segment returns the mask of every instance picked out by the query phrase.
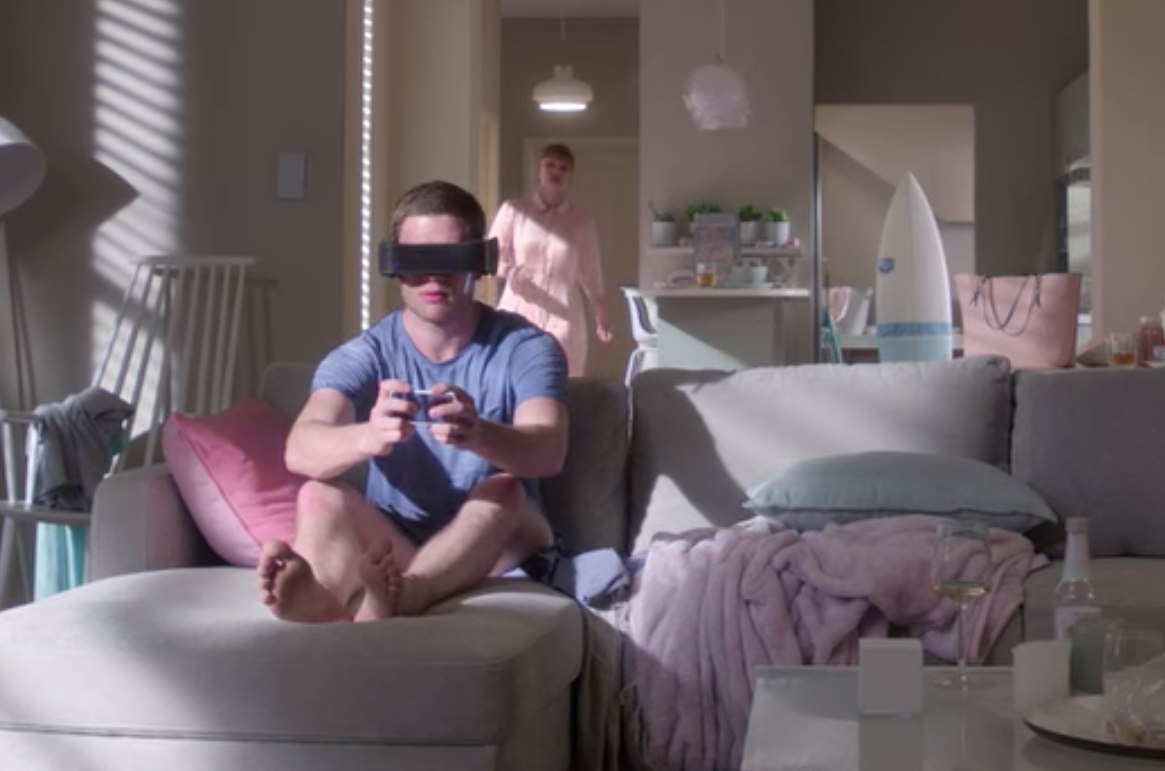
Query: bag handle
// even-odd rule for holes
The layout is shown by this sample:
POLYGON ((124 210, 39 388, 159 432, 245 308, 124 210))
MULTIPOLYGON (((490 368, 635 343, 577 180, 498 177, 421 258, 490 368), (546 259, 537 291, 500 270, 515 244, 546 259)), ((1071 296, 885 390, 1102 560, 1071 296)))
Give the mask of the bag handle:
POLYGON ((1026 276, 1012 298, 1005 317, 1001 319, 994 295, 994 286, 990 276, 980 276, 971 298, 971 306, 976 305, 981 297, 983 298, 983 314, 985 323, 993 330, 1018 335, 1026 329, 1035 308, 1040 307, 1041 283, 1041 275, 1026 276), (1007 330, 1016 312, 1025 290, 1033 279, 1032 297, 1027 306, 1027 313, 1022 326, 1013 333, 1007 330))

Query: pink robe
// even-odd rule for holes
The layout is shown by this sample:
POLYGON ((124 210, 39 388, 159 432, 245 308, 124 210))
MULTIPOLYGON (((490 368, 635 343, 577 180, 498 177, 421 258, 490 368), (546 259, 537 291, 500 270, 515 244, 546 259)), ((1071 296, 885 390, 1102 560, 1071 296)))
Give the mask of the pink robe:
POLYGON ((556 207, 549 207, 537 196, 532 199, 509 200, 501 205, 489 234, 499 240, 499 275, 507 280, 498 305, 501 309, 518 313, 557 338, 565 351, 571 376, 582 376, 586 364, 589 331, 582 293, 595 305, 604 296, 598 236, 594 220, 587 212, 565 200, 556 207))

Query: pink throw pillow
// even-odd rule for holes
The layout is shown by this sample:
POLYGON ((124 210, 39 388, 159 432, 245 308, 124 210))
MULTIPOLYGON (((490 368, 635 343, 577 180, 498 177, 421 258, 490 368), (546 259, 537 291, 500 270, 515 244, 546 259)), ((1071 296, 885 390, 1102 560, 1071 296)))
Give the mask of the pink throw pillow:
POLYGON ((163 452, 180 493, 205 538, 214 550, 229 563, 242 566, 256 566, 262 543, 272 538, 290 541, 294 535, 297 492, 306 479, 289 471, 284 463, 284 451, 290 427, 286 420, 263 401, 253 396, 249 396, 222 412, 204 416, 171 415, 164 427, 162 437, 163 452))

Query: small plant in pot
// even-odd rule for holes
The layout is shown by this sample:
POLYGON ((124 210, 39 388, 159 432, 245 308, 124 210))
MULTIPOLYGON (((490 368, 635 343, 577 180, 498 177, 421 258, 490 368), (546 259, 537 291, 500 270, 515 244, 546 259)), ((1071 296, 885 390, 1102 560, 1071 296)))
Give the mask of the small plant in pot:
POLYGON ((689 223, 694 222, 697 215, 704 214, 717 214, 723 211, 719 204, 711 201, 698 201, 689 205, 685 212, 686 218, 689 223))
POLYGON ((784 208, 773 207, 766 212, 764 218, 764 240, 772 242, 777 247, 783 247, 790 239, 790 225, 788 212, 784 208))
POLYGON ((759 227, 762 216, 760 211, 752 204, 746 204, 738 211, 738 215, 740 231, 740 241, 742 245, 754 245, 759 239, 759 227))
POLYGON ((678 242, 678 226, 672 213, 659 211, 653 202, 649 202, 649 206, 652 216, 651 243, 653 247, 669 247, 676 246, 678 242))

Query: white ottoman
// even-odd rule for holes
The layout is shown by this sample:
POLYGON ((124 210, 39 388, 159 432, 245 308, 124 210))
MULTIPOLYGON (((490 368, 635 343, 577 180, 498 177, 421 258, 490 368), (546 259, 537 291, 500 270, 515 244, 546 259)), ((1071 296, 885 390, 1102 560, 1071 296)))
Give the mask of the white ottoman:
POLYGON ((580 670, 583 640, 580 611, 573 601, 528 580, 497 579, 432 609, 426 616, 365 624, 308 625, 277 621, 259 602, 252 571, 226 567, 181 569, 110 578, 0 614, 0 758, 23 771, 114 770, 297 769, 567 769, 570 761, 570 686, 580 670))

